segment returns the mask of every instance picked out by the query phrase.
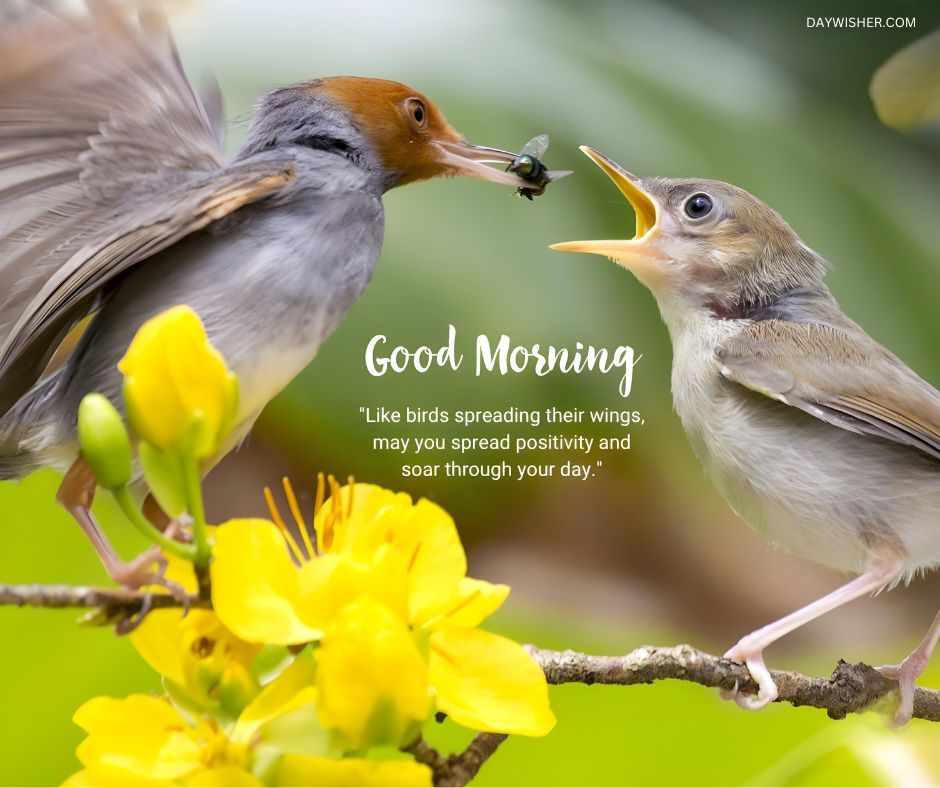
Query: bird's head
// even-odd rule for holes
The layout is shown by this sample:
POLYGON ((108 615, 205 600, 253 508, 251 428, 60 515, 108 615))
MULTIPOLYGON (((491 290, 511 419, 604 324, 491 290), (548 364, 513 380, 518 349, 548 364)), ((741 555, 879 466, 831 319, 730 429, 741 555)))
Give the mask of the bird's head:
POLYGON ((510 164, 517 154, 468 142, 452 127, 432 100, 407 85, 389 80, 342 76, 311 80, 271 91, 262 98, 242 152, 249 153, 284 145, 301 145, 338 152, 379 173, 384 189, 441 176, 465 176, 518 188, 532 185, 515 174, 486 166, 486 162, 510 164))
POLYGON ((631 239, 563 242, 552 245, 555 250, 601 254, 624 266, 653 291, 660 303, 687 309, 705 308, 720 317, 746 315, 748 311, 770 303, 776 298, 797 289, 820 287, 827 266, 824 260, 805 245, 778 213, 744 190, 720 181, 658 178, 640 179, 590 147, 581 148, 615 183, 636 212, 635 236, 631 239))

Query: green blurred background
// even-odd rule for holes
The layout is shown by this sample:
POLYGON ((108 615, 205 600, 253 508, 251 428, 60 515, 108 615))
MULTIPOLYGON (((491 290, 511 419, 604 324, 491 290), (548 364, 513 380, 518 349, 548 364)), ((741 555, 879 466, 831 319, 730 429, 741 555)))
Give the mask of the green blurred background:
MULTIPOLYGON (((605 177, 576 151, 590 143, 639 175, 696 176, 733 181, 778 208, 807 243, 836 264, 828 282, 846 311, 933 383, 940 384, 940 252, 940 141, 936 135, 903 136, 878 124, 867 92, 871 75, 894 51, 938 26, 940 7, 934 2, 511 2, 360 2, 192 0, 173 19, 184 58, 196 79, 212 71, 224 88, 234 146, 244 132, 254 96, 281 83, 330 74, 376 75, 408 82, 434 98, 456 128, 476 143, 516 149, 537 132, 552 135, 549 164, 577 172, 532 204, 488 183, 453 181, 414 185, 387 195, 387 239, 373 282, 311 367, 269 407, 248 444, 207 480, 212 519, 263 513, 261 488, 288 473, 309 496, 317 469, 431 497, 454 514, 468 549, 472 574, 514 586, 493 628, 541 646, 620 654, 644 643, 690 643, 721 652, 741 635, 833 588, 841 578, 770 548, 731 513, 704 478, 670 409, 668 340, 652 299, 627 273, 599 258, 551 253, 546 245, 559 240, 632 235, 632 212, 605 177), (534 482, 401 479, 399 456, 373 452, 359 407, 611 407, 642 410, 646 425, 633 431, 633 451, 604 457, 605 468, 587 482, 556 478, 534 482), (471 376, 472 342, 478 333, 511 335, 514 343, 632 345, 641 354, 630 399, 619 398, 614 375, 471 376), (469 359, 461 370, 371 378, 363 366, 364 347, 377 332, 408 346, 443 343, 451 322, 469 359), (914 15, 916 30, 807 30, 807 15, 914 15)), ((877 718, 832 722, 820 711, 777 706, 751 715, 698 686, 674 684, 632 688, 564 687, 552 690, 560 724, 545 740, 511 739, 483 770, 476 784, 908 784, 939 779, 940 731, 917 721, 901 734, 888 733, 877 718)), ((89 696, 158 688, 156 679, 127 643, 107 631, 76 628, 75 613, 2 608, 0 783, 56 784, 78 766, 72 753, 81 736, 69 716, 89 696)), ((770 666, 828 674, 837 659, 896 662, 920 640, 940 599, 936 577, 830 614, 768 650, 770 666)), ((53 503, 56 475, 44 471, 21 484, 0 484, 0 578, 5 582, 103 583, 107 579, 77 528, 53 503)), ((141 546, 104 501, 98 513, 126 556, 141 546)), ((457 748, 467 735, 445 724, 431 739, 457 748)), ((431 430, 446 436, 503 434, 502 428, 463 431, 453 424, 431 430)), ((595 438, 612 429, 579 428, 595 438)), ((940 685, 936 668, 924 683, 940 685)))

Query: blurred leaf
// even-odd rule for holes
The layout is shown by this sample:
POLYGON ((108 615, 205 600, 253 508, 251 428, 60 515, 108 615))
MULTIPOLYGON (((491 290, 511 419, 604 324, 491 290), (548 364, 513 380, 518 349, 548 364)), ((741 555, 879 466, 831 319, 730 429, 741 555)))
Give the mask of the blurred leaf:
POLYGON ((878 117, 886 125, 903 133, 940 125, 940 28, 909 45, 894 55, 877 70, 871 81, 870 92, 878 117))

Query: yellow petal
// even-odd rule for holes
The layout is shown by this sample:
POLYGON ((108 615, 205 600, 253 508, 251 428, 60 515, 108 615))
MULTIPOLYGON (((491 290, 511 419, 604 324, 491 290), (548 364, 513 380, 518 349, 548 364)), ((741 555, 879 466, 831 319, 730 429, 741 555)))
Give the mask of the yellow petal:
POLYGON ((370 599, 363 598, 340 611, 315 653, 317 664, 317 706, 321 723, 335 734, 338 745, 344 749, 358 749, 384 745, 399 746, 415 736, 430 712, 430 698, 427 677, 427 667, 406 624, 382 605, 370 599))
POLYGON ((322 633, 303 620, 299 612, 301 605, 298 571, 289 558, 285 542, 274 524, 266 520, 232 520, 218 528, 211 571, 213 604, 220 619, 233 632, 246 641, 282 644, 296 644, 318 639, 322 633))
POLYGON ((408 609, 407 578, 404 563, 396 553, 386 545, 381 545, 372 555, 362 555, 361 561, 346 555, 324 554, 304 564, 300 571, 300 594, 302 601, 304 619, 311 625, 325 630, 340 610, 361 597, 368 597, 381 603, 399 617, 406 618, 408 609))
POLYGON ((83 769, 67 777, 62 784, 63 788, 123 788, 129 786, 166 786, 177 784, 172 780, 148 780, 137 775, 132 775, 125 772, 110 770, 101 770, 83 769))
POLYGON ((404 517, 400 517, 398 522, 391 523, 389 517, 378 518, 375 527, 380 530, 385 527, 394 534, 393 544, 408 561, 410 586, 409 604, 412 615, 441 599, 446 599, 455 593, 459 583, 466 573, 466 556, 453 520, 447 512, 432 502, 422 498, 404 517))
POLYGON ((453 597, 442 601, 422 611, 415 619, 415 624, 432 630, 447 628, 471 628, 477 626, 496 611, 504 602, 510 591, 510 587, 502 584, 493 584, 480 580, 466 577, 461 579, 453 597))
POLYGON ((182 784, 190 786, 202 786, 216 788, 233 788, 245 786, 253 787, 264 785, 259 779, 249 772, 238 767, 227 765, 222 765, 217 767, 202 769, 194 772, 186 777, 182 784))
POLYGON ((178 610, 155 610, 131 634, 132 643, 148 664, 163 676, 186 690, 190 697, 203 707, 214 707, 223 702, 238 701, 238 709, 257 692, 258 687, 248 668, 261 646, 243 641, 222 624, 215 612, 208 610, 191 610, 185 616, 178 610))
POLYGON ((279 786, 308 786, 316 788, 322 786, 431 786, 432 771, 426 766, 410 760, 385 761, 349 758, 339 760, 288 754, 281 759, 275 784, 279 786))
POLYGON ((307 652, 298 656, 283 672, 262 690, 240 715, 232 734, 232 740, 238 743, 249 743, 259 729, 273 718, 289 713, 304 705, 314 703, 316 696, 315 686, 316 676, 316 667, 313 659, 307 652))
POLYGON ((409 496, 367 484, 357 484, 352 487, 347 486, 326 502, 318 517, 318 536, 328 529, 328 523, 335 506, 334 499, 338 497, 344 510, 349 510, 352 495, 351 514, 336 523, 330 549, 332 553, 346 552, 361 562, 386 544, 397 553, 407 569, 409 584, 409 609, 412 617, 435 603, 446 601, 456 592, 458 584, 466 573, 466 557, 454 521, 445 510, 424 498, 414 505, 409 496))
POLYGON ((363 531, 383 512, 389 509, 399 510, 411 508, 411 497, 404 493, 399 493, 371 484, 358 483, 341 487, 339 493, 326 500, 314 520, 318 543, 318 549, 321 553, 330 551, 337 553, 350 550, 360 537, 363 531))
POLYGON ((509 639, 477 629, 448 629, 431 633, 429 675, 437 696, 437 705, 458 723, 477 730, 536 736, 546 735, 555 724, 555 718, 549 707, 547 685, 542 671, 520 645, 509 639))
POLYGON ((136 777, 151 780, 170 780, 182 777, 200 766, 201 749, 186 722, 167 701, 146 695, 133 695, 121 700, 105 697, 94 698, 79 708, 72 719, 90 735, 77 747, 76 754, 83 765, 93 771, 112 772, 125 772, 136 777))
MULTIPOLYGON (((163 609, 151 611, 134 631, 130 635, 131 642, 142 657, 156 672, 182 687, 186 685, 186 674, 180 648, 179 628, 182 620, 182 613, 178 610, 163 609)), ((194 613, 203 613, 209 611, 190 611, 190 615, 194 613)))
POLYGON ((195 312, 187 306, 176 306, 142 324, 118 366, 125 378, 124 397, 129 420, 138 436, 165 452, 207 457, 217 451, 234 420, 237 400, 237 382, 226 366, 224 359, 208 340, 204 327, 195 312))

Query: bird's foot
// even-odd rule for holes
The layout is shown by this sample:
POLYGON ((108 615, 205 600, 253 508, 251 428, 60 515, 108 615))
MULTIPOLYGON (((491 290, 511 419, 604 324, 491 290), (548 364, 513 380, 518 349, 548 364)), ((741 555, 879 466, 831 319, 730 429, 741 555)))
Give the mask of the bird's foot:
POLYGON ((916 681, 924 671, 931 657, 918 649, 913 652, 899 664, 882 666, 876 669, 883 675, 898 682, 900 694, 900 703, 890 723, 892 727, 899 728, 907 724, 913 716, 913 706, 916 681))
POLYGON ((741 693, 737 686, 732 690, 719 689, 720 696, 724 699, 733 699, 740 708, 751 710, 756 710, 764 707, 775 700, 778 695, 777 687, 763 659, 763 649, 751 644, 748 636, 742 639, 724 654, 724 658, 746 665, 752 678, 758 686, 758 692, 756 696, 741 693))
POLYGON ((133 590, 138 590, 146 586, 157 586, 164 589, 184 607, 184 613, 188 606, 189 595, 181 585, 165 576, 167 561, 160 547, 154 545, 144 551, 129 562, 114 563, 108 566, 108 571, 113 580, 125 588, 133 590))
POLYGON ((193 538, 190 530, 193 524, 192 518, 188 514, 184 513, 178 517, 169 521, 163 533, 169 538, 182 543, 191 543, 193 538))

